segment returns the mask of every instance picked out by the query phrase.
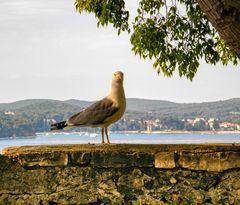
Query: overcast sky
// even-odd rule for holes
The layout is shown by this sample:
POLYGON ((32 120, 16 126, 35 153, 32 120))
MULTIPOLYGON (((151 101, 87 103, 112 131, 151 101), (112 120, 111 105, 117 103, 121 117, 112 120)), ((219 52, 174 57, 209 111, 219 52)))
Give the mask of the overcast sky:
MULTIPOLYGON (((211 66, 201 62, 198 72, 193 82, 177 76, 170 78, 157 75, 150 62, 141 60, 131 52, 131 47, 128 34, 118 36, 116 31, 110 27, 104 28, 97 28, 97 22, 93 15, 85 14, 81 15, 76 12, 72 1, 66 0, 0 0, 0 102, 10 102, 24 99, 41 98, 47 98, 63 100, 69 99, 96 100, 105 96, 110 88, 111 80, 111 73, 116 70, 122 70, 125 75, 125 91, 127 97, 168 100, 178 102, 198 102, 222 100, 232 98, 240 97, 240 66, 211 66)), ((131 1, 130 9, 135 9, 136 1, 131 1)))

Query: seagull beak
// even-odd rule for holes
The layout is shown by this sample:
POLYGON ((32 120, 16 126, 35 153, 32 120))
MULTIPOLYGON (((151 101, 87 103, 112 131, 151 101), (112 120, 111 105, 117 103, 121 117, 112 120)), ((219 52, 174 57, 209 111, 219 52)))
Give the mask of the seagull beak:
POLYGON ((117 81, 121 81, 122 79, 122 77, 120 75, 116 74, 114 76, 117 81))
POLYGON ((117 75, 115 76, 116 80, 121 80, 122 79, 120 75, 117 75))

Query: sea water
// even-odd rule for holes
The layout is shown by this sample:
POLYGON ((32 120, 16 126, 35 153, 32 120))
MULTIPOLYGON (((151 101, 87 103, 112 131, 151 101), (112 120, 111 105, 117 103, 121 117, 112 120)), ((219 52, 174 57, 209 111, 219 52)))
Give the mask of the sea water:
MULTIPOLYGON (((133 133, 135 134, 119 134, 111 133, 109 136, 111 143, 139 144, 181 144, 212 143, 240 143, 240 134, 205 134, 171 133, 149 134, 133 133)), ((94 135, 88 134, 65 133, 53 134, 44 133, 40 133, 34 137, 22 138, 18 138, 0 139, 0 150, 7 147, 15 146, 38 145, 68 144, 92 144, 101 143, 101 134, 99 133, 94 135)))

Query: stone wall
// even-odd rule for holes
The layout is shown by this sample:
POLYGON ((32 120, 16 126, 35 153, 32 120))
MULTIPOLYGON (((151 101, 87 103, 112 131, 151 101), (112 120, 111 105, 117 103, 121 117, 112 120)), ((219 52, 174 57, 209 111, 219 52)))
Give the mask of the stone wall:
POLYGON ((67 145, 20 147, 8 148, 3 151, 4 155, 0 155, 0 204, 19 204, 30 205, 34 204, 43 205, 68 204, 185 204, 240 204, 240 144, 171 145, 133 145, 116 144, 112 145, 67 145))

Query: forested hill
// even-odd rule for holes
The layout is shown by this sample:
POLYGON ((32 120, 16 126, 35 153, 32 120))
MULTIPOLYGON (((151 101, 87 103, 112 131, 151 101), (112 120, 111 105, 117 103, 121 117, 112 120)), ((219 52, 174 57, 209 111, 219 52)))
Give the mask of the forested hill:
MULTIPOLYGON (((178 118, 195 117, 203 117, 226 118, 233 117, 239 113, 240 113, 240 98, 231 99, 222 101, 211 102, 197 103, 176 103, 168 101, 158 100, 139 99, 135 98, 128 98, 127 101, 127 113, 132 115, 137 114, 138 116, 144 113, 150 115, 157 115, 160 117, 174 117, 178 116, 178 118)), ((0 111, 13 111, 19 113, 31 114, 31 113, 42 115, 48 114, 53 115, 61 114, 67 115, 73 112, 81 110, 89 105, 94 102, 78 100, 74 99, 63 101, 44 99, 30 99, 28 100, 24 100, 11 103, 0 103, 0 111)))
MULTIPOLYGON (((210 129, 206 124, 207 121, 203 121, 195 126, 189 125, 189 120, 196 118, 204 118, 207 120, 212 117, 217 122, 226 121, 240 124, 240 98, 214 102, 198 103, 177 103, 160 100, 152 100, 131 98, 127 100, 127 110, 122 120, 114 124, 111 129, 116 131, 133 130, 147 130, 146 122, 158 122, 157 126, 153 127, 155 129, 168 129, 191 130, 205 130, 210 129)), ((85 108, 93 102, 87 101, 83 101, 74 99, 63 101, 44 99, 31 99, 8 103, 0 103, 0 138, 7 137, 30 136, 34 135, 37 132, 50 131, 50 124, 56 122, 68 119, 72 115, 85 108)))

